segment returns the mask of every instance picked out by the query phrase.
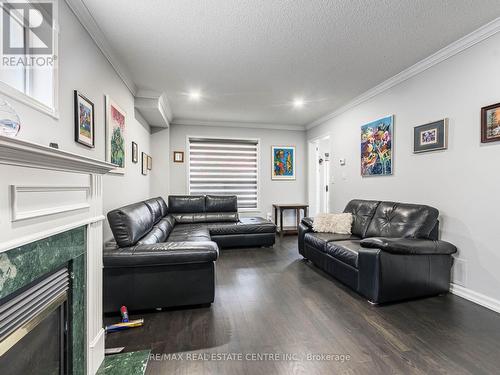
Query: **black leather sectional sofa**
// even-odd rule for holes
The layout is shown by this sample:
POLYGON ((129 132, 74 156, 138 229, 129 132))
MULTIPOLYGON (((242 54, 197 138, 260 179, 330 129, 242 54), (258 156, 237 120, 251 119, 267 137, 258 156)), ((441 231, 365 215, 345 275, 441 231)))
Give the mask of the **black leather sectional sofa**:
POLYGON ((108 218, 115 240, 106 244, 103 255, 104 271, 103 277, 104 297, 104 313, 117 312, 121 305, 126 305, 129 310, 135 310, 188 305, 205 305, 213 302, 215 287, 215 262, 218 258, 219 247, 274 246, 276 226, 271 222, 259 217, 251 218, 239 218, 237 210, 237 196, 208 196, 169 196, 167 205, 162 198, 155 198, 129 205, 109 212, 108 218))
POLYGON ((452 256, 457 250, 453 244, 438 240, 439 224, 438 220, 439 210, 429 206, 390 202, 359 200, 350 201, 344 211, 353 215, 352 235, 313 232, 313 218, 304 218, 300 224, 298 243, 299 253, 317 266, 358 292, 373 303, 383 303, 434 295, 448 292, 452 262, 452 256))

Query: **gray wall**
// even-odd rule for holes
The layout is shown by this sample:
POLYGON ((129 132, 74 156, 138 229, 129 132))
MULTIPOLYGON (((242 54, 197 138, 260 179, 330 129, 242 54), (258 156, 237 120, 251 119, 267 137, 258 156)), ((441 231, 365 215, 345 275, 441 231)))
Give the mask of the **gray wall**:
MULTIPOLYGON (((173 163, 172 158, 173 151, 186 151, 187 136, 198 136, 232 138, 260 138, 260 157, 259 174, 260 196, 260 209, 255 213, 246 213, 242 215, 259 215, 264 217, 271 212, 273 203, 301 203, 306 202, 306 163, 305 132, 297 131, 271 130, 259 129, 199 126, 172 125, 170 133, 170 194, 187 194, 187 160, 183 163, 173 163), (271 145, 296 145, 296 181, 271 181, 271 145)), ((295 216, 290 214, 286 218, 286 223, 292 224, 295 216)))
MULTIPOLYGON (((113 208, 148 197, 150 189, 150 176, 141 176, 141 163, 133 164, 130 156, 131 140, 139 144, 139 156, 141 151, 150 152, 150 139, 149 128, 140 124, 134 117, 133 96, 118 76, 64 1, 58 1, 59 7, 59 104, 60 118, 55 119, 0 93, 0 96, 10 102, 21 118, 22 127, 18 137, 45 145, 55 141, 61 149, 94 158, 104 160, 105 156, 105 122, 104 95, 108 93, 127 113, 127 159, 125 176, 110 175, 104 177, 104 208, 105 212, 113 208), (95 109, 96 143, 95 149, 89 149, 74 142, 73 89, 79 90, 94 102, 95 109)), ((104 235, 105 239, 112 236, 106 223, 104 235)))
POLYGON ((424 203, 437 207, 441 211, 442 239, 450 241, 459 247, 458 256, 466 261, 467 282, 465 286, 470 290, 469 294, 480 293, 483 301, 492 298, 492 303, 500 308, 500 255, 498 237, 500 202, 499 194, 500 182, 500 143, 480 144, 480 107, 500 102, 500 76, 499 69, 500 47, 500 33, 396 86, 389 90, 309 131, 307 135, 309 139, 324 134, 331 134, 333 160, 332 167, 334 182, 331 192, 331 211, 340 211, 351 198, 366 198, 424 203), (395 114, 394 175, 389 177, 360 178, 360 125, 388 114, 395 114), (449 117, 449 150, 413 155, 413 126, 449 117), (347 158, 347 166, 341 167, 338 162, 339 158, 347 158))

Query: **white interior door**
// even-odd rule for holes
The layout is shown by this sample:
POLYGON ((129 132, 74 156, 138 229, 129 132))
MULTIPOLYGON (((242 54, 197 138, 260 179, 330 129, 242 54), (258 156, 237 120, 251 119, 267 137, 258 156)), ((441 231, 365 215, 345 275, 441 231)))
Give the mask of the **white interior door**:
POLYGON ((310 141, 309 146, 309 195, 310 215, 313 216, 319 213, 324 213, 329 211, 329 199, 330 169, 330 141, 329 136, 327 136, 310 141))

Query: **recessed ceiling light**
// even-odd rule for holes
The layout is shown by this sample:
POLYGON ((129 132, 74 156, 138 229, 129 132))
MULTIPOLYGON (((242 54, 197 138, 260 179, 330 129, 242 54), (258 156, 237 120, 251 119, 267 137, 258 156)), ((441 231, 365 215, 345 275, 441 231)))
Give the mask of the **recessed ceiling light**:
POLYGON ((198 90, 193 90, 189 92, 188 96, 190 100, 195 101, 199 101, 201 98, 201 92, 198 90))
POLYGON ((301 98, 297 98, 293 100, 293 107, 298 109, 303 108, 305 103, 303 99, 301 98))

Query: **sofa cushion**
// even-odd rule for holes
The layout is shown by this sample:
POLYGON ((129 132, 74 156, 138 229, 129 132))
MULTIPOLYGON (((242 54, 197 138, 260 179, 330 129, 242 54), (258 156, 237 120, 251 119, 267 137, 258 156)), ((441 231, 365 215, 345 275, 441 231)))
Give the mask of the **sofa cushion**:
POLYGON ((176 224, 175 220, 172 215, 167 215, 167 216, 161 219, 154 227, 154 228, 158 228, 164 232, 166 237, 168 237, 176 224))
POLYGON ((206 242, 170 242, 154 244, 144 244, 131 247, 115 249, 104 249, 103 260, 105 268, 122 267, 132 267, 153 266, 183 264, 202 263, 215 261, 218 257, 218 245, 212 241, 206 242))
POLYGON ((205 196, 169 196, 168 201, 169 213, 205 213, 205 196))
POLYGON ((207 212, 205 215, 205 222, 207 223, 222 222, 229 222, 233 223, 238 222, 239 218, 238 213, 236 212, 207 212))
POLYGON ((158 197, 156 198, 155 198, 158 202, 160 206, 162 215, 162 217, 165 217, 168 213, 168 207, 166 203, 162 197, 158 197))
POLYGON ((110 211, 107 215, 111 230, 118 245, 122 247, 132 246, 147 233, 150 231, 153 225, 153 216, 147 205, 143 202, 132 204, 110 211))
POLYGON ((311 246, 320 251, 325 252, 325 245, 331 241, 358 240, 359 238, 355 236, 347 234, 323 233, 310 232, 306 234, 304 240, 306 244, 311 246))
POLYGON ((430 206, 391 202, 381 202, 379 205, 364 237, 394 237, 417 238, 427 238, 436 224, 439 214, 438 210, 430 206))
POLYGON ((143 244, 153 244, 158 243, 165 242, 167 236, 165 232, 159 228, 160 227, 155 226, 143 237, 137 242, 138 245, 143 244))
POLYGON ((210 235, 207 226, 203 224, 177 224, 174 228, 170 234, 167 239, 168 242, 180 242, 186 241, 191 242, 206 241, 210 241, 210 235))
POLYGON ((252 217, 250 218, 241 218, 238 222, 232 223, 209 223, 208 228, 211 235, 219 236, 222 235, 245 234, 266 233, 276 233, 276 228, 275 224, 269 221, 259 217, 252 217))
POLYGON ((153 222, 154 224, 158 223, 163 216, 162 213, 162 209, 160 205, 160 203, 157 198, 152 198, 145 201, 144 202, 149 209, 153 217, 153 222))
POLYGON ((329 255, 353 267, 358 268, 358 252, 361 247, 360 240, 349 240, 347 241, 338 241, 328 242, 325 248, 325 252, 329 255))
POLYGON ((345 213, 351 213, 353 216, 353 222, 351 230, 352 234, 359 237, 364 238, 369 225, 375 213, 380 202, 379 201, 361 200, 355 199, 357 200, 351 200, 347 205, 344 210, 345 213))
POLYGON ((237 206, 237 196, 223 196, 207 195, 205 198, 205 208, 207 213, 212 212, 230 212, 235 213, 238 211, 237 206))

